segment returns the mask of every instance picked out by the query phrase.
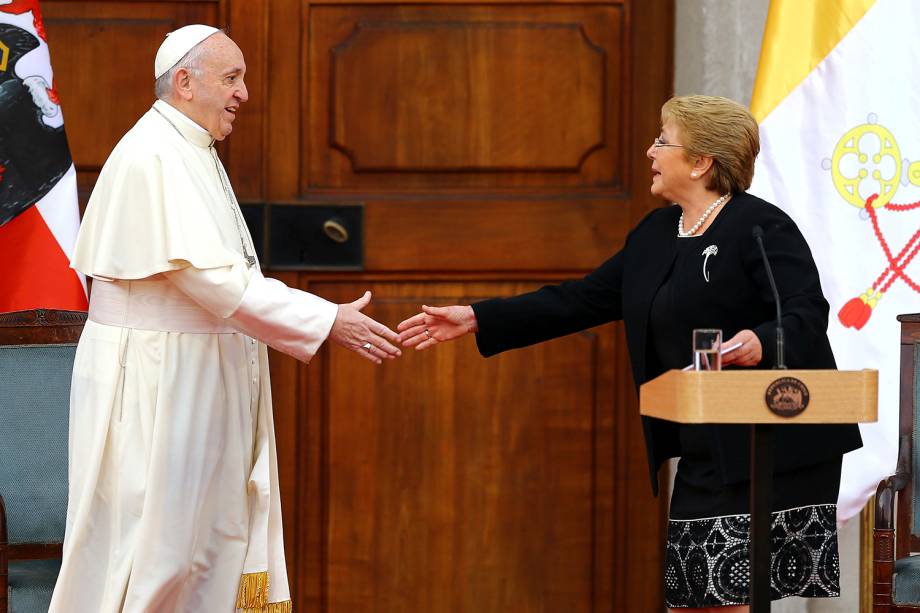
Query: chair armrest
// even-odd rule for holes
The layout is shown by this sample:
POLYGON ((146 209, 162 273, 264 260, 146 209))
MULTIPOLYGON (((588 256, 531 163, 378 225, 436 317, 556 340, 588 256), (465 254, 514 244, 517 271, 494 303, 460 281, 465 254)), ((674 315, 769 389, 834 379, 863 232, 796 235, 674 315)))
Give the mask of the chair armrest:
POLYGON ((911 476, 910 441, 910 436, 906 434, 900 437, 896 473, 888 477, 879 483, 876 496, 875 525, 876 529, 894 529, 894 507, 895 493, 908 485, 911 476))
POLYGON ((910 435, 902 435, 899 439, 899 449, 896 473, 881 481, 877 489, 876 499, 875 522, 873 533, 873 579, 872 594, 874 611, 889 611, 892 603, 895 540, 894 519, 894 508, 895 494, 906 487, 910 481, 911 464, 910 455, 910 435))

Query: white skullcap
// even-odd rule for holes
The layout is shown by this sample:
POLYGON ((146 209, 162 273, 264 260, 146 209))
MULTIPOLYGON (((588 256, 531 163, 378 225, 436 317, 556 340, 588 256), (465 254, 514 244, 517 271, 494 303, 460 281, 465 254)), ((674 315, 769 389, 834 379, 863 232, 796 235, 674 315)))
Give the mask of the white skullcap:
POLYGON ((167 34, 165 39, 158 49, 155 59, 154 73, 156 80, 174 66, 193 48, 211 35, 221 31, 218 29, 207 25, 196 24, 185 26, 167 34))

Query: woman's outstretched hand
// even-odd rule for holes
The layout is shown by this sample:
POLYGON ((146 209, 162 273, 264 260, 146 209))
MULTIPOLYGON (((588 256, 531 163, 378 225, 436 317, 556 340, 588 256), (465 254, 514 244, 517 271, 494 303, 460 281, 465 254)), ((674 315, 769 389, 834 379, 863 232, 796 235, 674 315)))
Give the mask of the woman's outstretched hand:
POLYGON ((423 350, 433 346, 439 342, 450 341, 469 333, 474 333, 478 331, 478 327, 474 311, 471 306, 458 306, 434 307, 423 305, 421 312, 401 322, 397 327, 400 343, 406 347, 414 347, 418 350, 423 350))

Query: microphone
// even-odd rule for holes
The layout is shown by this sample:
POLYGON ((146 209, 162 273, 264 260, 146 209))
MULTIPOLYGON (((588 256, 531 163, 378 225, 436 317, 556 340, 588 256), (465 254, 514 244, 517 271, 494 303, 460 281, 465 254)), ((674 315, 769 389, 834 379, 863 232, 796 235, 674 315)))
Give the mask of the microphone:
POLYGON ((775 282, 771 267, 764 247, 763 240, 764 232, 761 226, 755 225, 752 229, 752 235, 758 245, 764 264, 768 279, 773 295, 776 307, 776 356, 774 369, 786 369, 784 358, 784 334, 782 326, 780 298, 775 282))

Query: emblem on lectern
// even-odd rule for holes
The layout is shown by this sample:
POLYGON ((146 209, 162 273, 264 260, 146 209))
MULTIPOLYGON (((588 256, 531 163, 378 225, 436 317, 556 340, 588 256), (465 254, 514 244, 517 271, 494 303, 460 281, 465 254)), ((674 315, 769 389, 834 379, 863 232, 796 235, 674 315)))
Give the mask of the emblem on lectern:
POLYGON ((773 381, 767 388, 765 394, 765 402, 771 412, 782 417, 793 417, 803 412, 806 408, 810 400, 808 388, 802 381, 793 377, 782 377, 773 381))

